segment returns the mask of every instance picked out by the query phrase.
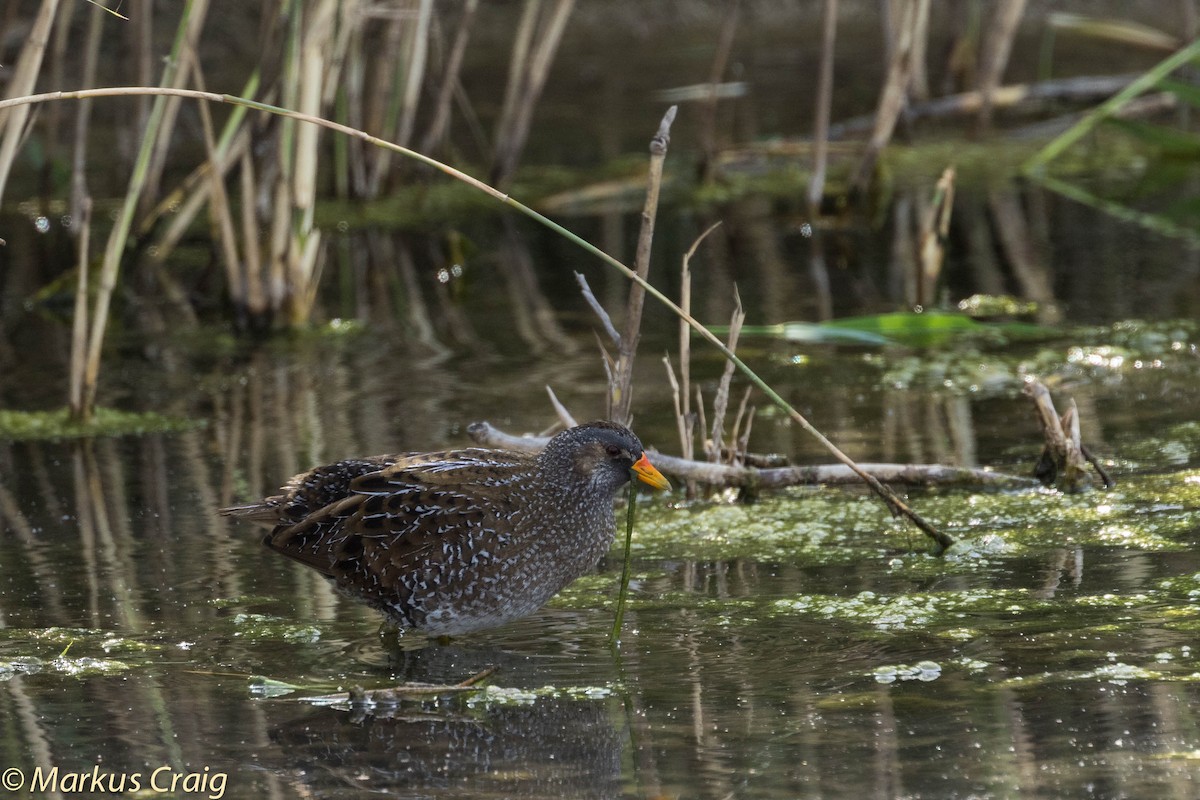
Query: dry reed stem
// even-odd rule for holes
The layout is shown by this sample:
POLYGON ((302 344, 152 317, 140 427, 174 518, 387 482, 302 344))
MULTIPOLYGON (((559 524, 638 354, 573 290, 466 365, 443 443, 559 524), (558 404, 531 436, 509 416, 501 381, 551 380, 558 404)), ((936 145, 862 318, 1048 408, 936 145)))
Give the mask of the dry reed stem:
MULTIPOLYGON (((664 353, 662 360, 665 368, 668 381, 672 390, 673 403, 677 429, 681 444, 681 451, 685 450, 687 443, 687 427, 681 397, 681 386, 671 362, 669 353, 664 353)), ((686 459, 686 453, 682 453, 686 459)))
MULTIPOLYGON (((417 108, 427 63, 429 31, 433 10, 433 0, 419 0, 417 24, 411 34, 412 44, 406 70, 406 81, 402 98, 400 120, 396 140, 399 144, 408 145, 412 137, 417 108)), ((384 155, 391 156, 386 150, 384 155)))
POLYGON ((157 90, 125 199, 108 239, 102 264, 97 295, 91 316, 91 327, 88 338, 88 353, 83 385, 82 412, 84 420, 89 417, 94 407, 101 361, 102 346, 112 295, 115 289, 127 238, 144 187, 157 130, 164 116, 166 100, 172 96, 171 91, 184 92, 168 86, 173 82, 188 29, 190 14, 194 3, 204 0, 189 0, 182 16, 170 57, 164 69, 162 86, 157 90))
POLYGON ((851 182, 852 191, 863 192, 869 185, 879 154, 890 141, 898 118, 905 105, 911 73, 914 29, 916 22, 918 0, 902 0, 903 9, 897 25, 887 74, 876 111, 873 130, 851 182))
POLYGON ((86 196, 80 202, 79 215, 76 219, 78 227, 78 274, 72 326, 68 404, 73 418, 81 420, 86 418, 84 402, 84 378, 86 362, 88 310, 89 306, 88 287, 90 224, 91 220, 92 202, 90 197, 86 196))
MULTIPOLYGON (((527 139, 534 109, 543 89, 568 20, 573 10, 575 0, 557 0, 547 19, 541 27, 541 36, 529 51, 517 75, 510 74, 510 85, 516 80, 516 90, 511 108, 506 104, 501 116, 502 126, 498 126, 495 143, 495 155, 491 176, 491 183, 504 186, 511 181, 527 139)), ((527 5, 527 10, 541 4, 539 0, 535 0, 527 5)))
POLYGON ((442 81, 434 107, 434 115, 420 146, 422 152, 433 153, 441 148, 449 127, 451 104, 454 98, 454 91, 459 82, 459 77, 471 29, 480 0, 466 0, 463 12, 447 61, 442 81))
MULTIPOLYGON (((267 300, 264 284, 261 235, 255 208, 257 189, 256 175, 248 147, 243 147, 237 159, 239 163, 240 219, 242 228, 244 261, 241 271, 245 293, 244 302, 251 315, 261 315, 267 312, 267 300)), ((242 141, 249 142, 249 133, 242 129, 238 134, 245 134, 242 141)), ((234 162, 231 156, 229 163, 234 162)))
MULTIPOLYGON (((50 29, 55 16, 58 0, 43 0, 9 82, 8 97, 13 98, 29 94, 35 87, 48 42, 50 29)), ((26 123, 32 110, 23 105, 0 113, 0 127, 3 131, 3 137, 0 141, 0 198, 2 198, 5 186, 19 147, 26 133, 26 123)))
POLYGON ((505 93, 495 128, 493 147, 493 159, 497 155, 500 143, 511 126, 518 100, 524 91, 524 85, 526 81, 526 66, 532 46, 540 12, 541 0, 526 0, 514 36, 508 71, 505 93))
POLYGON ((982 62, 979 78, 979 89, 982 101, 977 122, 977 132, 986 133, 991 127, 993 104, 993 96, 1005 71, 1027 0, 999 0, 994 5, 993 24, 988 27, 983 46, 982 62))
MULTIPOLYGON (((203 139, 209 164, 209 209, 216 239, 221 249, 230 294, 239 305, 245 305, 248 286, 245 279, 242 256, 239 252, 234 223, 225 187, 223 170, 215 139, 211 114, 207 104, 200 104, 199 111, 202 125, 203 139)), ((196 84, 203 90, 203 79, 198 63, 194 63, 193 71, 196 84)))
POLYGON ((828 143, 834 70, 834 54, 836 43, 838 0, 824 0, 821 53, 819 66, 817 95, 815 106, 812 162, 813 168, 808 187, 807 200, 810 215, 815 219, 819 214, 825 186, 828 157, 828 143))
MULTIPOLYGON (((139 199, 137 217, 143 217, 149 212, 160 193, 160 187, 182 98, 172 97, 167 102, 162 112, 161 121, 157 128, 144 188, 139 199)), ((196 44, 205 21, 209 5, 208 0, 191 0, 190 6, 182 20, 185 26, 183 46, 178 55, 178 67, 172 71, 171 84, 172 88, 183 88, 188 82, 189 75, 199 67, 196 44)))
MULTIPOLYGON (((410 144, 428 53, 429 29, 433 11, 433 0, 417 0, 416 24, 412 24, 398 14, 390 29, 399 37, 394 48, 388 50, 385 57, 395 61, 393 72, 396 79, 403 73, 404 83, 402 90, 381 80, 377 87, 386 99, 385 120, 379 129, 381 134, 404 146, 410 144)), ((381 191, 391 164, 391 151, 376 152, 367 188, 367 196, 377 196, 381 191)))
POLYGON ((742 463, 742 455, 745 449, 741 445, 741 427, 743 422, 747 417, 748 402, 752 392, 752 387, 746 386, 730 433, 728 451, 729 449, 729 464, 736 467, 742 463))
MULTIPOLYGON (((86 176, 87 144, 91 113, 91 100, 82 100, 78 109, 75 122, 75 138, 72 154, 72 173, 69 206, 71 217, 77 220, 81 218, 83 205, 87 194, 86 176)), ((88 86, 95 85, 100 41, 104 18, 104 12, 98 7, 93 7, 90 14, 84 47, 84 57, 81 78, 82 85, 88 86)))

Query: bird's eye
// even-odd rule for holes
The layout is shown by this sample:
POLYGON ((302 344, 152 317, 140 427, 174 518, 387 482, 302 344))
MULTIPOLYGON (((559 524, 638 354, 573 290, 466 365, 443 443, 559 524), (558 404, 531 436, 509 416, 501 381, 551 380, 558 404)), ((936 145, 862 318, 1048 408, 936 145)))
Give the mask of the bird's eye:
POLYGON ((606 451, 607 455, 611 457, 615 457, 620 454, 621 450, 618 446, 612 444, 606 445, 606 451))

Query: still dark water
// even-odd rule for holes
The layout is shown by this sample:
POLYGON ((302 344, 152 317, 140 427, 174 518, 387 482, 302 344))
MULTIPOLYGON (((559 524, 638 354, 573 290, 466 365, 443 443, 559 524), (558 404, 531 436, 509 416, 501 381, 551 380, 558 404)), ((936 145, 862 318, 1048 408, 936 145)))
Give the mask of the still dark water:
MULTIPOLYGON (((991 464, 1024 473, 1038 450, 1037 431, 1013 376, 1018 364, 1038 363, 1063 379, 1084 410, 1085 427, 1122 482, 1115 491, 1073 498, 1034 490, 997 494, 965 489, 910 493, 910 501, 963 541, 943 560, 926 555, 922 537, 891 520, 875 500, 840 489, 781 492, 749 507, 720 503, 674 508, 649 499, 638 519, 632 607, 619 648, 607 645, 620 553, 535 616, 506 628, 420 649, 400 649, 377 635, 378 616, 331 591, 319 578, 260 547, 257 534, 214 515, 220 504, 264 494, 307 465, 353 454, 465 444, 464 424, 483 417, 515 431, 538 429, 549 418, 539 387, 550 382, 579 413, 596 413, 601 378, 584 336, 572 334, 578 354, 429 354, 367 328, 248 347, 201 336, 125 337, 106 374, 107 399, 204 423, 190 432, 73 441, 0 442, 0 496, 5 566, 0 578, 0 710, 5 763, 33 780, 39 767, 157 782, 177 775, 200 796, 358 797, 368 792, 405 797, 1194 797, 1198 778, 1200 629, 1200 433, 1197 429, 1195 326, 1144 324, 1136 337, 1108 325, 1035 346, 950 350, 950 362, 981 358, 1003 377, 991 388, 954 383, 944 367, 924 379, 913 363, 936 364, 948 351, 867 351, 753 342, 745 353, 859 458, 991 464), (293 698, 404 682, 457 683, 490 666, 497 669, 483 692, 410 699, 379 708, 312 707, 293 698), (303 687, 293 695, 263 696, 262 678, 303 687)), ((650 337, 640 400, 643 438, 675 451, 655 350, 668 344, 650 337)), ((757 448, 822 461, 796 431, 766 412, 755 424, 757 448)), ((8 403, 40 393, 6 382, 8 403)), ((708 387, 718 367, 706 356, 696 364, 708 387)))

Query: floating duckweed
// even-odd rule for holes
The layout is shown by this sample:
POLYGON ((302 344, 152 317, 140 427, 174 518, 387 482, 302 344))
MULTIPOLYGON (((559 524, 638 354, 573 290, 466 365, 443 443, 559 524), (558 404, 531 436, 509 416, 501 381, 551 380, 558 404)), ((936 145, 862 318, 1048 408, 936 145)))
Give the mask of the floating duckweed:
POLYGON ((120 661, 87 657, 70 658, 66 657, 58 657, 51 662, 51 668, 70 676, 76 676, 109 675, 130 669, 129 665, 120 661))
POLYGON ((124 637, 110 636, 100 642, 100 646, 106 654, 115 652, 126 653, 149 653, 163 649, 159 645, 148 642, 142 642, 124 637))
POLYGON ((893 531, 902 529, 893 526, 883 505, 873 498, 837 492, 816 493, 809 489, 772 493, 753 506, 715 503, 670 510, 648 508, 640 518, 634 535, 639 558, 692 558, 702 560, 753 558, 757 560, 799 560, 809 563, 856 563, 865 558, 881 557, 883 548, 896 546, 893 531))
POLYGON ((466 702, 468 707, 489 706, 524 706, 531 705, 539 698, 539 691, 487 685, 481 692, 471 695, 466 702))
POLYGON ((45 665, 41 659, 30 657, 19 657, 11 659, 0 661, 0 681, 6 681, 19 675, 35 674, 42 671, 45 665))
POLYGON ((233 617, 233 624, 240 628, 233 636, 257 639, 278 639, 298 643, 317 643, 321 637, 321 631, 315 626, 287 622, 278 618, 257 614, 239 613, 233 617))
MULTIPOLYGON (((797 612, 822 618, 861 622, 885 631, 901 631, 930 626, 951 619, 965 618, 968 613, 995 612, 1003 600, 1028 596, 1022 590, 976 589, 957 593, 901 595, 893 597, 879 597, 871 591, 863 591, 854 597, 837 597, 826 595, 811 595, 789 600, 779 600, 774 603, 775 609, 787 613, 797 612)), ((1010 603, 1006 609, 1011 613, 1024 613, 1042 602, 1010 603)))
POLYGON ((929 661, 922 661, 913 666, 903 664, 878 667, 871 673, 877 683, 888 684, 898 681, 913 681, 930 682, 938 679, 941 675, 941 666, 935 662, 929 661))
POLYGON ((104 408, 96 408, 91 422, 85 423, 72 419, 68 408, 49 411, 24 411, 0 409, 0 438, 18 440, 41 439, 62 439, 101 436, 138 435, 189 430, 203 426, 203 420, 174 418, 151 412, 133 412, 104 408))
POLYGON ((271 602, 273 598, 260 595, 239 595, 236 596, 208 599, 207 604, 215 608, 221 609, 257 605, 271 602))
POLYGON ((940 632, 940 636, 957 641, 969 641, 979 637, 981 634, 979 630, 972 628, 959 627, 961 628, 953 628, 940 632))
POLYGON ((1081 674, 1080 678, 1095 678, 1119 685, 1124 685, 1133 680, 1159 680, 1164 679, 1164 675, 1159 672, 1150 670, 1119 662, 1103 666, 1095 670, 1081 674))

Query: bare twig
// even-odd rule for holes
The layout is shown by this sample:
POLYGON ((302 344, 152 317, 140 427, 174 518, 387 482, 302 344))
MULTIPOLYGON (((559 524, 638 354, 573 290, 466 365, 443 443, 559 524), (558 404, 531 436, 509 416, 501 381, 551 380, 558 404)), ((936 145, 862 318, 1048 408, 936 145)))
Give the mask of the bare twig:
POLYGON ((616 347, 620 348, 622 339, 620 334, 616 329, 609 315, 595 296, 583 274, 575 272, 575 277, 584 298, 598 318, 607 334, 616 347))
MULTIPOLYGON (((708 448, 708 460, 713 463, 720 463, 724 445, 724 427, 732 378, 735 365, 727 361, 713 401, 713 419, 708 448)), ((735 307, 731 319, 727 345, 729 350, 735 354, 740 331, 745 319, 745 314, 740 299, 740 294, 735 290, 735 307)))
POLYGON ((560 401, 551 387, 547 384, 546 388, 550 401, 564 427, 569 428, 575 427, 578 423, 570 412, 560 401))

